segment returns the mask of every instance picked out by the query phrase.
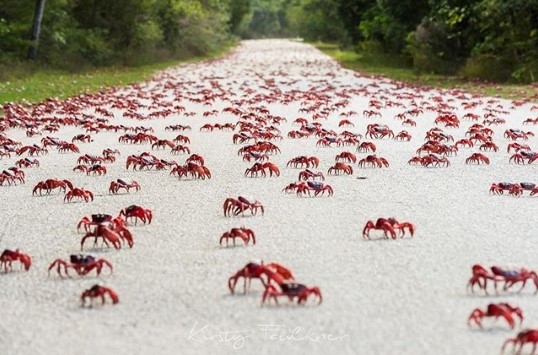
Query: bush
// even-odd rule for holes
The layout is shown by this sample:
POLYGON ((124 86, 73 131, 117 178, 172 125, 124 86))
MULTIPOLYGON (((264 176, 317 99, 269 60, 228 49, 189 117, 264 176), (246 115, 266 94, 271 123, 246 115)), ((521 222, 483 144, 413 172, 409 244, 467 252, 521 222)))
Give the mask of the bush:
POLYGON ((455 51, 450 45, 444 26, 436 23, 431 23, 427 25, 419 25, 415 32, 411 32, 406 39, 407 45, 405 50, 412 58, 414 70, 418 73, 427 73, 447 75, 452 75, 456 73, 461 64, 461 60, 453 55, 455 51))
POLYGON ((460 75, 466 78, 477 78, 497 82, 504 82, 509 80, 512 78, 512 74, 515 68, 511 61, 504 57, 491 54, 476 54, 467 59, 467 60, 460 70, 460 75))

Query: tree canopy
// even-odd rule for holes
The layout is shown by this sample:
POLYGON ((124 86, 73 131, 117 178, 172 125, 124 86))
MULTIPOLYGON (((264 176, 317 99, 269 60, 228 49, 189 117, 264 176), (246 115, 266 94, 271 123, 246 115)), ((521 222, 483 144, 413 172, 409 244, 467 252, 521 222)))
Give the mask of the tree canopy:
MULTIPOLYGON (((37 61, 61 67, 77 67, 85 64, 94 66, 116 64, 130 65, 163 59, 205 54, 218 48, 230 38, 302 37, 310 41, 325 41, 360 50, 373 50, 407 59, 417 72, 453 74, 503 81, 533 82, 538 71, 538 0, 113 0, 47 0, 44 13, 37 61)), ((35 8, 35 0, 4 0, 0 11, 0 63, 8 63, 15 59, 24 60, 30 43, 30 31, 35 8)))

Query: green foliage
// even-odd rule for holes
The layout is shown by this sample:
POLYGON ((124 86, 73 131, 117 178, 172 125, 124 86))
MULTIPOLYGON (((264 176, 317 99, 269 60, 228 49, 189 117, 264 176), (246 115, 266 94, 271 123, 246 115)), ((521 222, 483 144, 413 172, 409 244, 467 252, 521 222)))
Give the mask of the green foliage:
MULTIPOLYGON (((206 54, 220 47, 234 35, 245 38, 292 37, 299 36, 312 41, 318 40, 336 42, 343 48, 355 48, 363 56, 374 50, 377 57, 398 57, 410 62, 415 72, 447 74, 461 73, 466 76, 522 82, 533 82, 538 72, 538 0, 47 0, 37 58, 39 64, 76 70, 82 67, 114 65, 137 65, 163 59, 206 54)), ((26 56, 29 45, 29 36, 36 0, 3 0, 0 9, 0 64, 23 60, 26 56)), ((0 78, 6 74, 0 65, 0 78)))
MULTIPOLYGON (((37 58, 38 62, 49 66, 75 70, 85 67, 109 65, 138 65, 168 58, 207 54, 223 46, 230 38, 230 29, 235 29, 249 10, 249 0, 76 0, 47 0, 44 12, 37 58)), ((29 44, 29 37, 35 6, 35 0, 4 0, 0 11, 0 64, 25 59, 29 44)))
POLYGON ((499 82, 508 81, 511 77, 513 65, 506 57, 500 56, 496 56, 489 54, 482 54, 478 55, 475 55, 469 58, 461 69, 460 74, 466 78, 478 78, 484 80, 499 82))
POLYGON ((230 18, 228 22, 232 34, 239 34, 241 24, 245 16, 249 14, 251 6, 251 0, 231 0, 229 6, 230 18))

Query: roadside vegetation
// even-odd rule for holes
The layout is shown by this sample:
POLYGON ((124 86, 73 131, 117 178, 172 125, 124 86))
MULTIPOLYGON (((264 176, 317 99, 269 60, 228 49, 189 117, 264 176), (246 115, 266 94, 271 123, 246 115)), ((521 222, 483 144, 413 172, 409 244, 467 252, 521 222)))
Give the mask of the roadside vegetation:
POLYGON ((97 92, 112 87, 118 87, 140 82, 150 79, 159 71, 191 61, 209 59, 222 55, 233 47, 237 42, 232 42, 218 50, 203 56, 192 57, 187 60, 171 60, 133 67, 103 67, 74 72, 57 69, 45 68, 24 73, 10 81, 0 82, 0 105, 7 102, 38 102, 52 97, 61 99, 80 94, 97 92))
POLYGON ((407 64, 404 58, 377 53, 363 53, 350 50, 341 50, 337 44, 321 43, 312 43, 319 49, 336 60, 344 67, 363 73, 374 75, 381 75, 391 79, 405 82, 411 85, 415 85, 449 89, 461 89, 473 94, 484 96, 499 97, 507 99, 520 100, 527 99, 533 102, 538 102, 538 84, 532 84, 496 83, 478 79, 472 79, 455 76, 432 74, 417 73, 412 67, 407 64))
POLYGON ((536 100, 538 76, 538 1, 532 0, 213 0, 5 0, 0 12, 0 103, 25 100, 32 102, 49 97, 64 97, 145 80, 157 71, 193 58, 207 58, 223 52, 240 39, 299 37, 317 46, 347 67, 419 85, 460 88, 483 95, 536 100), (41 23, 39 41, 34 38, 36 23, 41 23), (43 5, 42 22, 36 21, 39 5, 43 5))

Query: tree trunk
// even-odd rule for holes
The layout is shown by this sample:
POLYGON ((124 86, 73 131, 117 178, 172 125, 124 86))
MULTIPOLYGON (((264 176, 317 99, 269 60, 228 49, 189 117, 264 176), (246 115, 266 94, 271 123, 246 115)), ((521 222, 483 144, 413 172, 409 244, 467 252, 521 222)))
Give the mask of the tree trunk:
POLYGON ((45 5, 46 0, 37 0, 35 10, 33 23, 32 27, 31 42, 28 52, 27 58, 32 60, 36 58, 37 53, 37 49, 41 28, 41 24, 44 11, 45 5))

